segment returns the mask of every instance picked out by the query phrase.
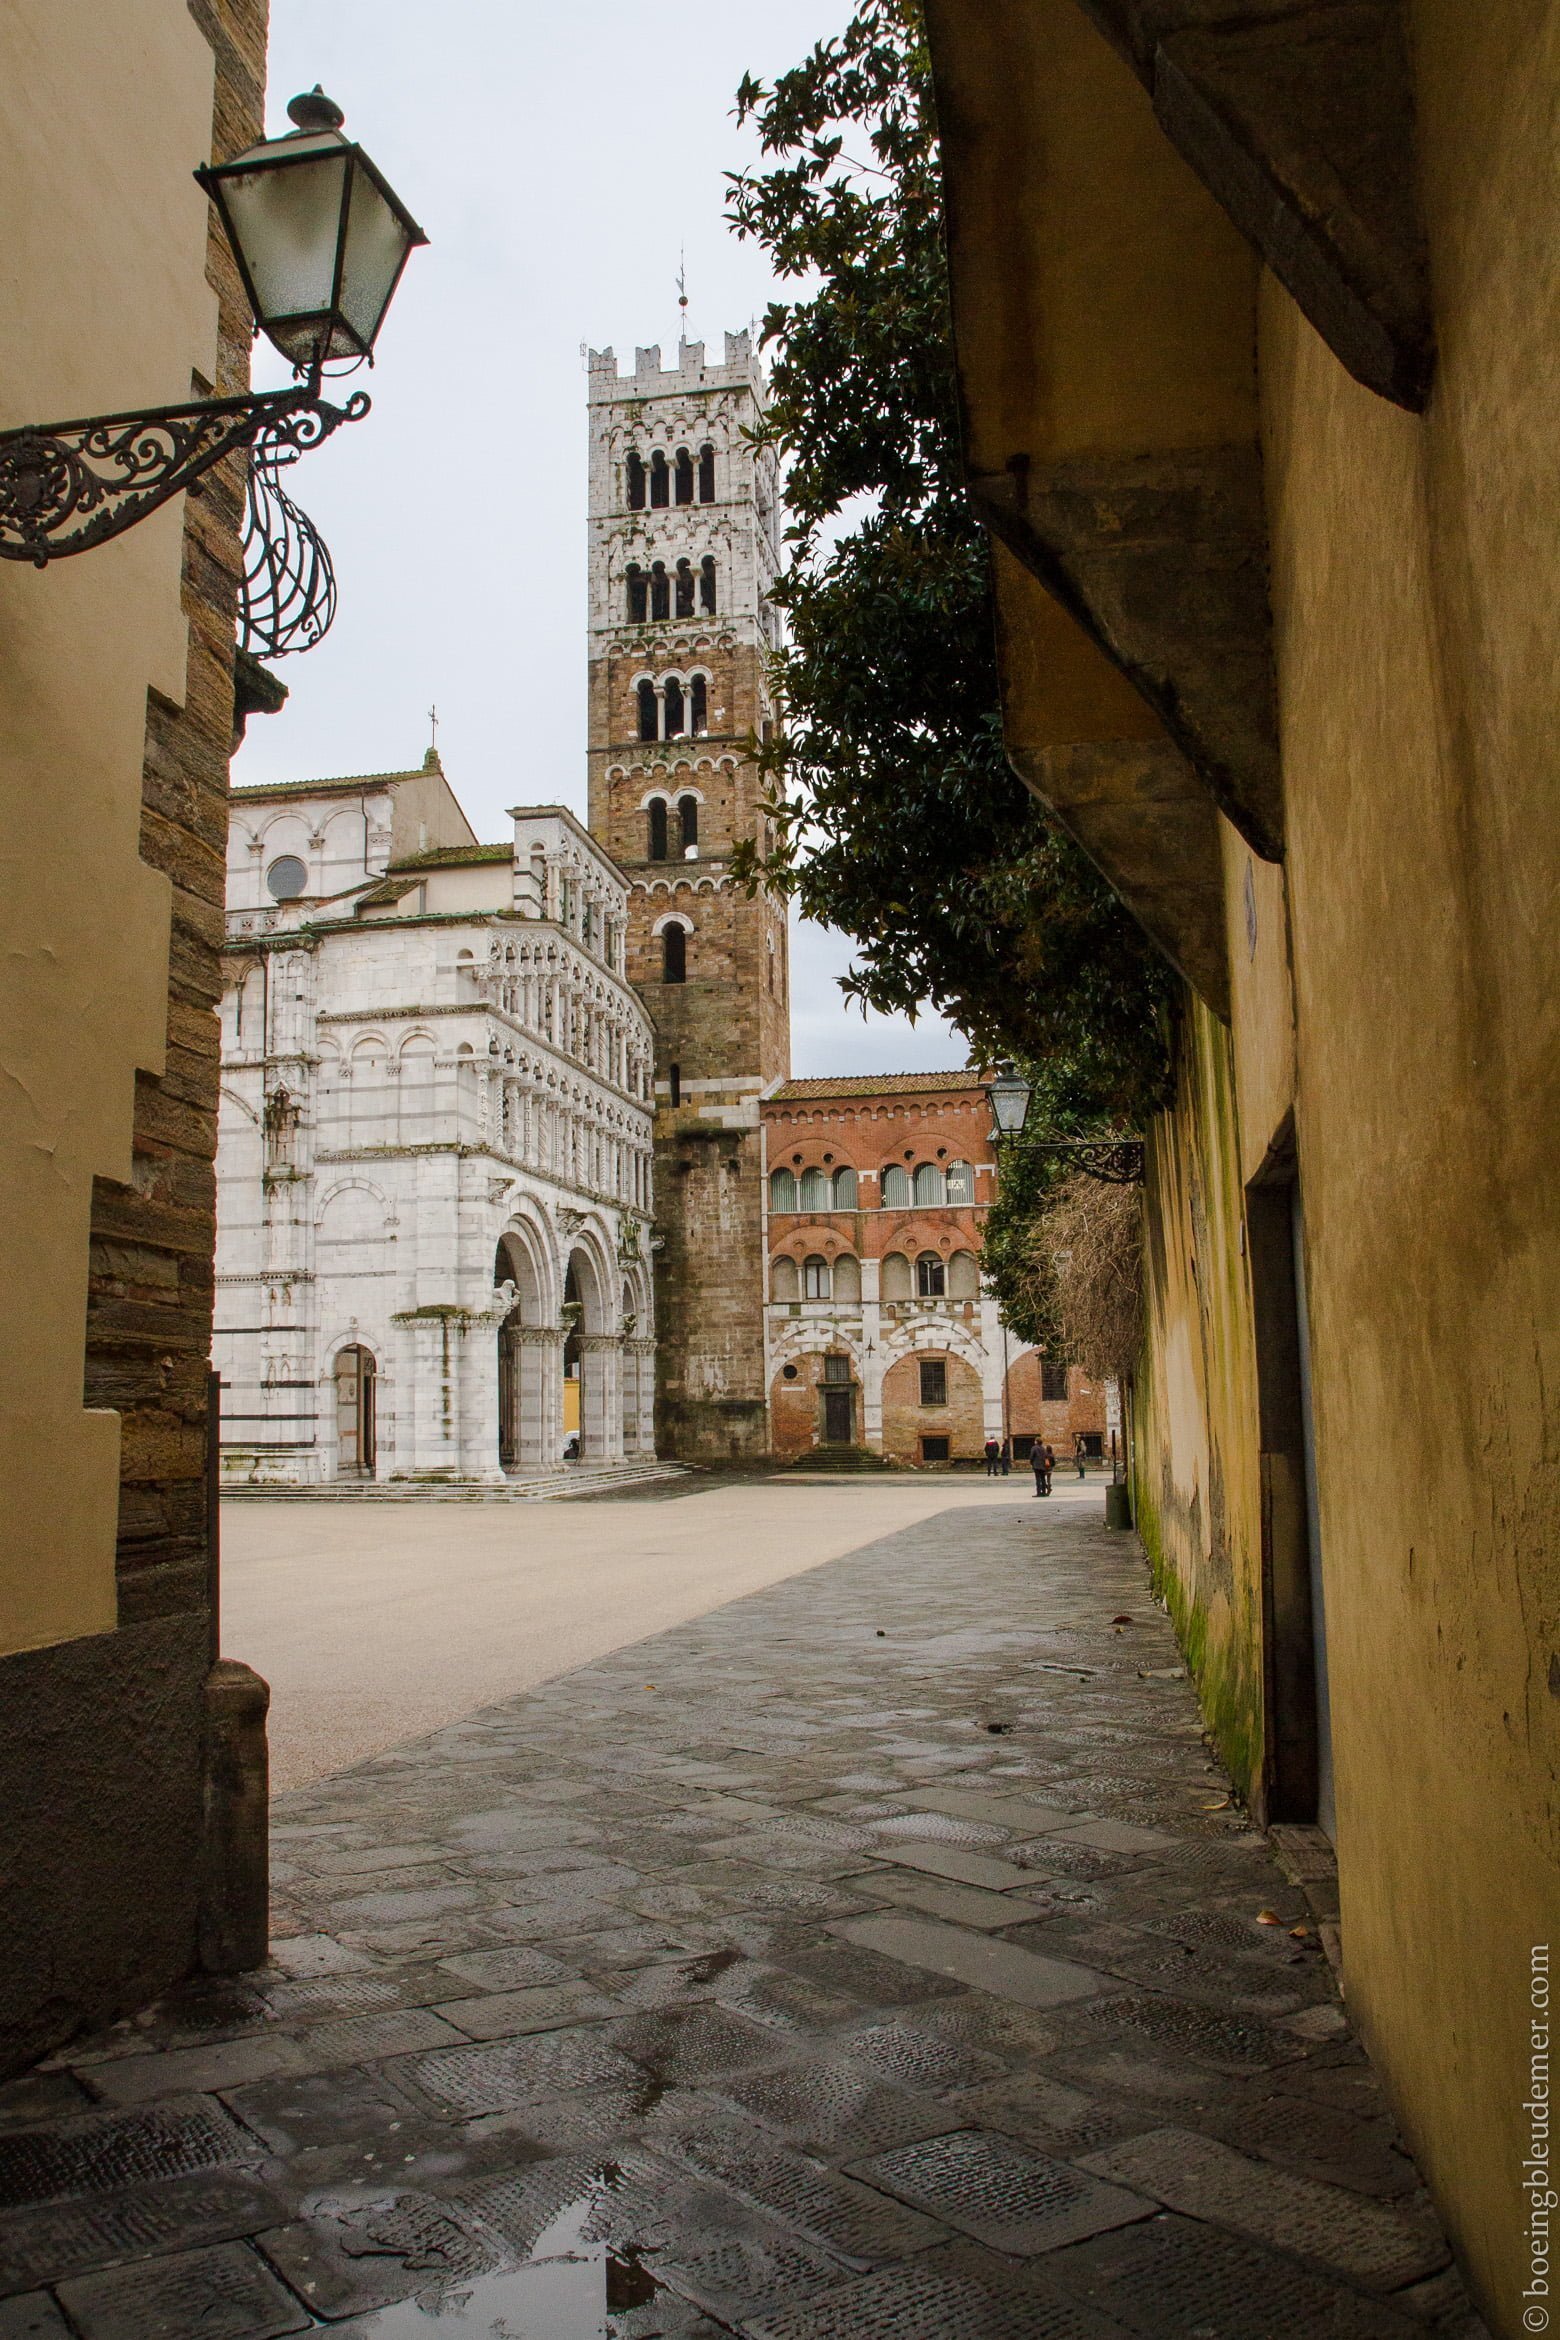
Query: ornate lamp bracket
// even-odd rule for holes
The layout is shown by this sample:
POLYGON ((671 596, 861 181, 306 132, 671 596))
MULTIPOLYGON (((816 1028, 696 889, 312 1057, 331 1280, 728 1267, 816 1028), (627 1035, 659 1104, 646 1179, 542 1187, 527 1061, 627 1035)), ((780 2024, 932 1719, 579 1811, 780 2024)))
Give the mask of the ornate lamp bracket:
POLYGON ((369 411, 369 396, 358 391, 341 407, 319 397, 317 377, 295 388, 254 396, 213 399, 150 410, 25 427, 0 434, 0 557, 45 566, 51 560, 82 552, 119 535, 199 480, 230 454, 262 444, 262 460, 287 462, 320 443, 344 422, 358 420, 369 411))
POLYGON ((1016 1147, 1060 1157, 1067 1166, 1102 1183, 1121 1185, 1141 1184, 1144 1174, 1144 1142, 1136 1137, 1085 1140, 1034 1139, 993 1132, 993 1142, 999 1147, 1016 1147))

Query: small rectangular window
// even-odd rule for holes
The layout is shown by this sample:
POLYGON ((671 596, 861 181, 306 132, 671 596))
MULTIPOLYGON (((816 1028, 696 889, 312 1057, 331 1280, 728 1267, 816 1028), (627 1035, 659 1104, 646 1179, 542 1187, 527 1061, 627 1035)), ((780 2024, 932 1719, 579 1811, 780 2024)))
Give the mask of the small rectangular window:
POLYGON ((920 1402, 923 1407, 947 1405, 947 1374, 946 1361, 942 1359, 922 1359, 919 1366, 920 1382, 920 1402))
POLYGON ((669 1068, 669 1103, 674 1108, 680 1106, 680 1066, 674 1062, 669 1068))
POLYGON ((947 1462, 950 1458, 950 1438, 946 1435, 924 1435, 920 1441, 921 1459, 925 1462, 947 1462))
POLYGON ((1068 1380, 1069 1368, 1065 1362, 1043 1359, 1041 1368, 1042 1384, 1042 1398, 1047 1401, 1066 1401, 1068 1394, 1068 1380))
POLYGON ((849 1354, 835 1353, 827 1353, 823 1361, 823 1377, 826 1382, 837 1383, 848 1382, 852 1375, 849 1354))

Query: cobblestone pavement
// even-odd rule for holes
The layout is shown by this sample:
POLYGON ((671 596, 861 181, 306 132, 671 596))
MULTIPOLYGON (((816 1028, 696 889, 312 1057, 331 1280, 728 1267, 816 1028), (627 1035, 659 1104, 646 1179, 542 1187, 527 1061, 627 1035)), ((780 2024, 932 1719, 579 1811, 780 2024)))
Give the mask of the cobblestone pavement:
POLYGON ((877 2340, 1379 2340, 1477 2334, 1433 2215, 1341 2016, 1307 1901, 1227 1802, 1135 1545, 1102 1529, 1098 1491, 951 1510, 280 1800, 275 1964, 238 1984, 194 1986, 0 2091, 0 2340, 255 2340, 323 2325, 352 2339, 877 2340))

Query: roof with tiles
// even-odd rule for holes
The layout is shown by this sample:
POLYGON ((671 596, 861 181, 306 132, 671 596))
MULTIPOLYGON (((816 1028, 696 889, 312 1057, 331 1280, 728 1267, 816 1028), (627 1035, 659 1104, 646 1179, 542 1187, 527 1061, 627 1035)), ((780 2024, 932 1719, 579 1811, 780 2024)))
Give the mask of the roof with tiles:
POLYGON ((946 1092, 978 1089, 983 1075, 975 1067, 959 1071, 801 1078, 784 1083, 763 1101, 770 1106, 821 1098, 888 1095, 912 1095, 929 1091, 946 1092))
POLYGON ((429 848, 397 858, 389 864, 391 873, 403 871, 414 872, 435 868, 511 862, 513 858, 513 847, 508 843, 429 848))
POLYGON ((368 789, 379 788, 436 774, 444 778, 442 763, 436 750, 429 749, 421 766, 406 769, 341 776, 331 776, 299 781, 234 785, 229 791, 234 800, 252 800, 326 794, 356 794, 368 789))

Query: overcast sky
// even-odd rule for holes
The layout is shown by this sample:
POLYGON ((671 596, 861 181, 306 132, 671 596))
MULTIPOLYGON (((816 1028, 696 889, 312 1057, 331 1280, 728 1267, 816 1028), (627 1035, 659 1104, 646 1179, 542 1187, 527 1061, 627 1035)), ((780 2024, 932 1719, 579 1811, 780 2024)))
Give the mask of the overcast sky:
MULTIPOLYGON (((436 704, 443 763, 479 835, 500 839, 512 804, 555 800, 585 812, 585 382, 580 344, 613 345, 622 361, 642 342, 676 353, 678 255, 686 249, 690 337, 710 342, 762 315, 772 287, 762 256, 723 227, 724 172, 750 159, 754 144, 732 119, 733 94, 744 70, 770 79, 847 21, 849 0, 732 0, 692 21, 639 0, 442 0, 272 0, 268 127, 284 130, 287 98, 320 81, 432 239, 411 261, 378 347, 371 416, 307 459, 290 482, 330 543, 341 593, 336 625, 321 647, 278 665, 292 697, 280 717, 255 719, 233 773, 239 783, 402 768, 422 760, 436 704)), ((804 927, 793 930, 793 1038, 796 1073, 960 1066, 965 1046, 938 1018, 868 1020, 847 1009, 832 980, 850 961, 845 938, 804 927)))

